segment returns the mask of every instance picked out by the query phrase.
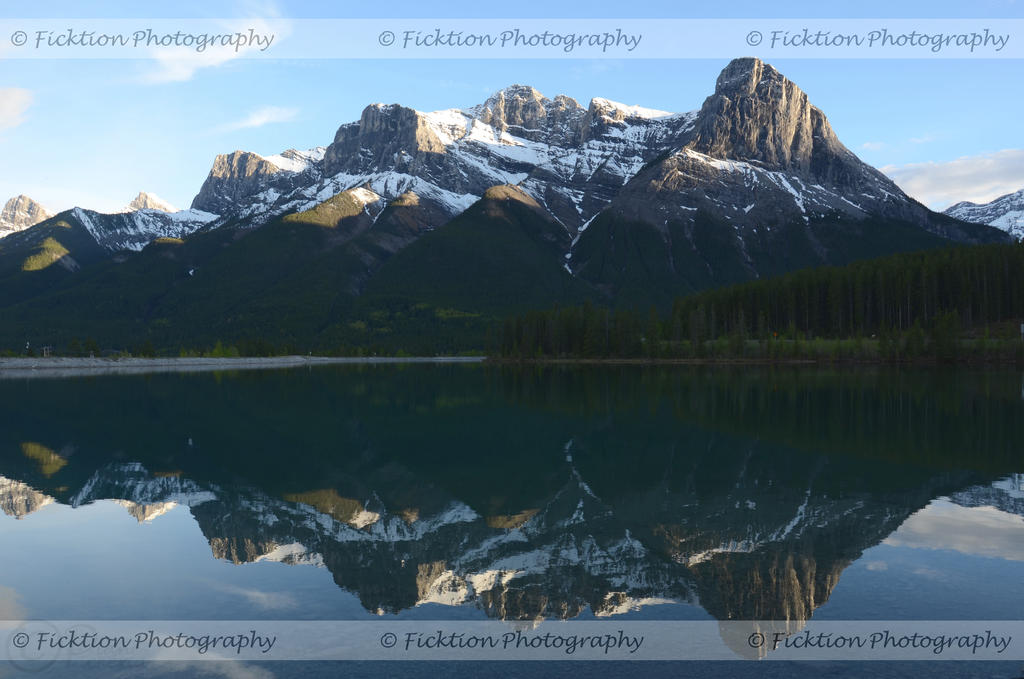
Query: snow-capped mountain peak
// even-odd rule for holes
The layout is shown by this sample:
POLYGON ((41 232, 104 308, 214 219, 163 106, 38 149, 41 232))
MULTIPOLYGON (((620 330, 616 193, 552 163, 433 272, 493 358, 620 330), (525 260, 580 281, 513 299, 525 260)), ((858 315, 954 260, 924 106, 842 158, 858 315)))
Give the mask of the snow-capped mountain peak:
POLYGON ((981 204, 965 201, 957 203, 943 211, 954 218, 970 222, 989 225, 1005 231, 1018 240, 1024 239, 1024 188, 1015 192, 1001 196, 988 203, 981 204))
POLYGON ((178 211, 171 204, 152 193, 140 192, 121 212, 125 213, 134 212, 141 210, 155 210, 169 213, 178 211))
POLYGON ((675 115, 671 112, 654 109, 633 105, 628 105, 602 98, 593 98, 590 105, 590 109, 605 112, 612 118, 616 120, 622 120, 630 118, 654 119, 665 118, 675 115))
POLYGON ((280 169, 289 172, 298 173, 303 171, 322 162, 327 147, 319 146, 311 149, 305 150, 288 149, 279 154, 264 156, 264 159, 268 161, 280 169))

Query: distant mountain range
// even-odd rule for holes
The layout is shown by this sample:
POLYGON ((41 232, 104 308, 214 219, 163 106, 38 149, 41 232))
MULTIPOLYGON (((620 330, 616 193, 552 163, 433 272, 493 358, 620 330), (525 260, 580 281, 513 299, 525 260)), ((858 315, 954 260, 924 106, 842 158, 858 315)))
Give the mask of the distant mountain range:
POLYGON ((1007 194, 984 204, 977 204, 969 202, 959 202, 948 208, 943 213, 964 221, 988 225, 1005 231, 1018 240, 1024 239, 1024 188, 1013 193, 1007 194))
POLYGON ((531 87, 512 85, 475 107, 423 113, 396 104, 367 106, 359 121, 342 125, 329 146, 265 157, 243 150, 219 156, 189 210, 167 213, 167 205, 137 198, 134 212, 105 215, 77 207, 0 241, 0 304, 17 323, 17 335, 49 333, 59 342, 73 335, 113 333, 130 340, 146 337, 160 343, 270 335, 315 346, 389 341, 424 322, 409 320, 421 310, 440 331, 448 320, 495 317, 511 311, 586 301, 622 306, 665 306, 677 295, 808 267, 957 243, 1004 242, 1011 237, 999 230, 930 211, 842 145, 823 114, 796 85, 759 59, 731 61, 698 111, 674 114, 594 98, 586 108, 564 95, 549 100, 531 87), (88 316, 71 313, 56 322, 45 312, 57 303, 91 311, 88 316))

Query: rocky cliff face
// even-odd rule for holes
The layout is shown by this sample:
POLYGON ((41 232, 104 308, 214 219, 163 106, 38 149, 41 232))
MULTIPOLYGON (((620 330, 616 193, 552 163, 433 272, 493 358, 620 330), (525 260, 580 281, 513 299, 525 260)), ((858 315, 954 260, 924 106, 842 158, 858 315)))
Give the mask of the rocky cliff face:
POLYGON ((0 511, 7 515, 20 519, 53 502, 54 498, 38 491, 23 482, 0 476, 0 511))
POLYGON ((751 57, 732 61, 719 76, 714 94, 707 98, 696 117, 693 133, 680 150, 632 179, 613 208, 619 213, 657 223, 669 218, 692 222, 695 210, 706 210, 727 220, 740 229, 770 228, 789 221, 804 222, 835 216, 859 219, 872 215, 906 219, 934 232, 948 227, 931 219, 928 210, 904 194, 891 180, 862 161, 840 143, 824 114, 810 103, 805 93, 771 66, 751 57))
POLYGON ((277 175, 284 173, 279 167, 259 155, 244 151, 235 151, 228 154, 221 154, 216 157, 209 175, 192 203, 192 208, 216 214, 222 214, 238 210, 237 206, 258 195, 270 186, 277 175))
POLYGON ((955 218, 969 222, 988 225, 1003 230, 1018 240, 1024 239, 1024 188, 1019 191, 1004 195, 988 203, 980 204, 965 201, 957 203, 946 209, 943 213, 955 218))
POLYGON ((445 148, 440 139, 416 111, 399 105, 387 105, 375 104, 364 109, 358 124, 343 125, 337 132, 333 143, 327 149, 324 161, 324 170, 327 175, 385 167, 394 162, 402 164, 405 157, 410 159, 424 154, 443 153, 445 148))
POLYGON ((43 206, 25 195, 20 195, 8 200, 0 214, 0 238, 14 232, 26 229, 47 219, 52 216, 43 206))
POLYGON ((815 175, 824 180, 829 179, 829 166, 850 161, 852 156, 839 142, 822 112, 811 105, 805 93, 771 66, 756 59, 737 59, 730 63, 718 77, 714 93, 703 104, 690 149, 715 158, 758 161, 767 168, 815 175))

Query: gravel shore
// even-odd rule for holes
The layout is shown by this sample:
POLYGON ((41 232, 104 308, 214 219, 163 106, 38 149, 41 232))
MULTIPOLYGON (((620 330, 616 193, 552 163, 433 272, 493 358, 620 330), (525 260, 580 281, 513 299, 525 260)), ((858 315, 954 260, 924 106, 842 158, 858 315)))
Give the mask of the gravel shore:
POLYGON ((100 374, 136 374, 162 372, 198 372, 203 371, 277 369, 327 365, 358 364, 457 363, 477 363, 483 361, 484 357, 348 357, 282 356, 258 358, 87 358, 65 357, 33 358, 0 358, 0 379, 35 377, 65 377, 100 374))

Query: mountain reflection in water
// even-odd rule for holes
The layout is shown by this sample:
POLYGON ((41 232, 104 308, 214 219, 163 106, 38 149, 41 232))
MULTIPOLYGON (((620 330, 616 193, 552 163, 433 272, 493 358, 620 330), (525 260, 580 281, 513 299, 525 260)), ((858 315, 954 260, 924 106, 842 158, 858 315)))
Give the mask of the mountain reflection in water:
MULTIPOLYGON (((212 557, 236 563, 267 561, 322 567, 369 612, 396 613, 419 605, 474 606, 497 619, 571 618, 586 614, 609 616, 664 602, 692 603, 718 619, 805 621, 828 600, 844 569, 938 497, 952 508, 989 507, 1010 518, 1024 516, 1020 452, 1024 438, 1019 376, 979 371, 868 371, 654 368, 499 368, 484 366, 375 366, 239 373, 0 381, 0 511, 22 519, 55 502, 76 507, 113 499, 141 523, 185 505, 209 543, 212 557)), ((942 544, 941 534, 915 519, 900 540, 942 544)))

